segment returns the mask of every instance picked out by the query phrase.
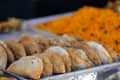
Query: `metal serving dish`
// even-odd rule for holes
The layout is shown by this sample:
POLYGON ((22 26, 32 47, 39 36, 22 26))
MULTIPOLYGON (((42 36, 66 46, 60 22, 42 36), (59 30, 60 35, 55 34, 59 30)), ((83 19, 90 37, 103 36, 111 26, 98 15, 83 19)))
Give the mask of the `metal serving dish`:
MULTIPOLYGON (((116 69, 120 66, 120 62, 113 62, 115 63, 107 64, 103 65, 90 68, 82 70, 71 72, 63 74, 54 75, 49 77, 39 79, 42 80, 104 80, 106 79, 102 76, 105 74, 106 76, 109 71, 110 73, 110 70, 117 71, 116 69)), ((71 14, 69 13, 66 14, 58 15, 42 18, 39 18, 31 20, 30 20, 23 22, 23 26, 21 27, 23 27, 22 31, 18 32, 11 32, 0 34, 0 40, 4 40, 3 41, 8 39, 12 39, 17 40, 19 39, 19 35, 20 36, 23 34, 31 35, 36 34, 41 34, 48 37, 57 37, 56 35, 45 32, 40 30, 35 30, 37 29, 27 27, 27 23, 30 23, 28 22, 35 24, 33 23, 42 22, 53 19, 59 16, 63 16, 68 14, 69 15, 71 14)), ((31 80, 29 79, 24 79, 27 80, 31 80)))

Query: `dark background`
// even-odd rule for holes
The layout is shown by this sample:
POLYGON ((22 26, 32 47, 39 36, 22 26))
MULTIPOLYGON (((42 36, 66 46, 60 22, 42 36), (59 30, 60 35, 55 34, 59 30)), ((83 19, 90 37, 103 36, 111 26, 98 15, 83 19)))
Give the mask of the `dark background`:
POLYGON ((100 7, 104 7, 109 0, 0 0, 0 21, 6 20, 9 17, 15 17, 27 19, 38 17, 51 15, 61 13, 77 10, 79 8, 85 5, 100 7))

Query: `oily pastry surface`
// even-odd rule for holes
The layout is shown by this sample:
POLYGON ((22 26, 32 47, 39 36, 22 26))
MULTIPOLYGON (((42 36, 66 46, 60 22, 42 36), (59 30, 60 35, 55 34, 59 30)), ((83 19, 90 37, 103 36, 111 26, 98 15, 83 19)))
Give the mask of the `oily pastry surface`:
POLYGON ((43 64, 41 59, 37 57, 33 56, 26 56, 28 57, 23 57, 20 59, 12 63, 7 69, 7 71, 8 71, 15 74, 28 78, 35 79, 39 79, 41 75, 43 68, 43 64))

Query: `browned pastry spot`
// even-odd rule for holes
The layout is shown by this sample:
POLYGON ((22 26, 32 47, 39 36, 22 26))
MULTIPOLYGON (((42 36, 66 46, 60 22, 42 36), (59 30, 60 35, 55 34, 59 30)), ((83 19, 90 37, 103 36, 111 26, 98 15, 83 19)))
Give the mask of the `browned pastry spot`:
POLYGON ((112 49, 114 48, 112 48, 107 45, 104 45, 103 43, 103 47, 108 51, 114 62, 118 61, 118 58, 117 53, 112 49))
POLYGON ((34 39, 32 37, 28 36, 21 36, 19 42, 20 43, 22 43, 25 49, 27 55, 29 55, 41 52, 41 51, 38 46, 34 39))
POLYGON ((83 60, 74 53, 75 51, 75 49, 74 48, 70 48, 64 47, 68 52, 71 58, 72 66, 72 71, 79 70, 91 67, 91 65, 83 60))
POLYGON ((0 80, 18 80, 14 78, 3 77, 0 77, 0 80))
POLYGON ((22 44, 17 42, 13 40, 6 40, 5 43, 8 47, 13 53, 15 57, 15 59, 20 59, 22 57, 26 56, 26 53, 24 48, 22 44))
POLYGON ((43 53, 41 54, 33 54, 33 56, 40 57, 38 58, 42 59, 43 63, 43 68, 44 66, 42 73, 41 72, 41 77, 47 77, 52 75, 53 73, 53 65, 47 56, 43 53))
POLYGON ((50 54, 44 53, 45 54, 46 54, 52 63, 53 65, 53 73, 56 73, 54 74, 59 73, 65 73, 66 72, 64 63, 60 55, 61 54, 54 54, 48 53, 50 54))
POLYGON ((32 36, 35 41, 38 45, 40 50, 41 50, 41 52, 45 51, 49 46, 49 42, 48 38, 45 37, 45 36, 38 34, 32 36))
POLYGON ((4 42, 1 41, 0 44, 6 51, 7 55, 7 59, 9 64, 15 61, 15 58, 12 52, 7 46, 4 42))
POLYGON ((85 52, 89 59, 96 65, 101 65, 101 62, 99 57, 95 51, 89 46, 84 42, 78 42, 76 48, 81 49, 85 52))
POLYGON ((11 64, 7 69, 7 71, 21 76, 24 77, 34 79, 39 79, 41 75, 43 68, 43 64, 41 59, 37 57, 33 56, 25 56, 27 57, 23 57, 16 61, 11 64))
POLYGON ((0 66, 5 69, 7 64, 7 54, 4 48, 0 45, 0 66))
POLYGON ((72 63, 71 65, 71 59, 68 52, 66 50, 59 46, 52 46, 48 48, 45 52, 47 54, 58 54, 62 59, 65 66, 65 68, 66 72, 70 72, 71 71, 71 67, 72 63))

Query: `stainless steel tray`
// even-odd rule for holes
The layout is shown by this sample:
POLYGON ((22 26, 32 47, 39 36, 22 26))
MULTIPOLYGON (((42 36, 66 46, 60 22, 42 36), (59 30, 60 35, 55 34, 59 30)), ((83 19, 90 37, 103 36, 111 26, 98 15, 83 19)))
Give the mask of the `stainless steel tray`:
MULTIPOLYGON (((120 66, 120 62, 116 62, 114 63, 108 64, 94 67, 82 70, 71 72, 63 74, 56 75, 44 78, 39 79, 42 80, 96 80, 98 75, 98 77, 100 77, 99 74, 99 72, 106 72, 111 69, 114 69, 120 66)), ((106 79, 102 79, 100 80, 104 80, 106 79)))
MULTIPOLYGON (((44 78, 39 79, 42 80, 98 80, 96 79, 102 80, 106 80, 100 76, 102 75, 100 74, 107 74, 107 70, 108 72, 109 70, 118 68, 120 66, 120 62, 114 62, 114 63, 103 65, 90 68, 82 70, 71 72, 63 74, 56 75, 44 78)), ((35 30, 37 29, 27 27, 27 23, 29 22, 35 24, 33 23, 42 22, 53 19, 59 16, 63 16, 69 14, 68 15, 71 13, 67 13, 67 14, 57 15, 48 17, 42 18, 39 19, 39 18, 23 22, 23 26, 21 27, 23 27, 22 31, 18 32, 12 32, 1 34, 0 35, 0 40, 4 40, 11 39, 17 40, 19 39, 19 35, 20 36, 23 34, 31 35, 36 34, 41 34, 48 37, 56 37, 56 35, 49 33, 39 30, 35 30)))

